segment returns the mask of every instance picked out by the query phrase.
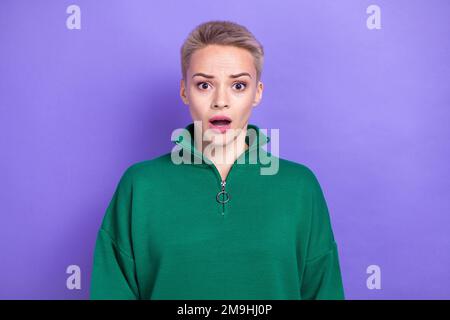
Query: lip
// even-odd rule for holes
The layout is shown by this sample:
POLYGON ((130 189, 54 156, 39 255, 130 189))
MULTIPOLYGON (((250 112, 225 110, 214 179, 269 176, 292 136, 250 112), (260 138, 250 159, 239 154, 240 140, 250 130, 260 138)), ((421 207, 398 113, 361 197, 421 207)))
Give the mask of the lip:
POLYGON ((227 120, 231 122, 232 120, 232 119, 224 115, 218 115, 211 117, 209 120, 209 122, 217 120, 227 120))
POLYGON ((211 117, 209 120, 209 128, 212 129, 219 131, 220 133, 224 133, 231 128, 231 123, 232 122, 231 118, 228 117, 224 115, 218 115, 211 117), (226 120, 230 121, 230 123, 228 125, 224 125, 218 126, 213 124, 213 123, 211 122, 216 120, 226 120))

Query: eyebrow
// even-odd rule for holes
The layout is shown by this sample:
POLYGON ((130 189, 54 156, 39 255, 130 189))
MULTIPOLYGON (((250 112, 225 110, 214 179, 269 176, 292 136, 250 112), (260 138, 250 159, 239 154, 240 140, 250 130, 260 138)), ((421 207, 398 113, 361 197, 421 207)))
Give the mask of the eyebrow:
MULTIPOLYGON (((238 74, 232 75, 230 75, 230 78, 237 78, 243 76, 250 76, 248 77, 252 78, 250 74, 246 72, 243 72, 238 74)), ((192 78, 196 76, 201 76, 207 78, 214 78, 214 76, 205 74, 206 73, 195 73, 192 77, 192 78)))

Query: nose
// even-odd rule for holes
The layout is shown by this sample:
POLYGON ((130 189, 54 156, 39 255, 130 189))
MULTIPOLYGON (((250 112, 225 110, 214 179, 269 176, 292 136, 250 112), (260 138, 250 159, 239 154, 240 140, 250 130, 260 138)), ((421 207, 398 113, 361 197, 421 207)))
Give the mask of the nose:
POLYGON ((224 87, 217 89, 212 105, 213 109, 222 108, 227 108, 229 107, 227 99, 226 90, 224 87))

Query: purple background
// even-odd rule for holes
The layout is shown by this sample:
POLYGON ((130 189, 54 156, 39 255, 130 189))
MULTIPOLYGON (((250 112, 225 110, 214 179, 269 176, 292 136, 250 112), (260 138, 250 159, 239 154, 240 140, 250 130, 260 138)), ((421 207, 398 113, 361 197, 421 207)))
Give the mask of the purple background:
POLYGON ((346 299, 450 299, 450 222, 449 121, 450 1, 440 1, 209 1, 1 1, 0 8, 0 146, 1 153, 0 299, 85 299, 89 297, 90 276, 96 233, 120 176, 129 165, 171 151, 170 133, 191 121, 188 110, 179 97, 180 64, 179 49, 188 32, 201 22, 214 19, 228 19, 246 25, 264 45, 266 53, 262 80, 265 86, 262 102, 254 111, 250 122, 264 128, 280 128, 280 156, 306 165, 314 171, 325 193, 339 249, 346 299), (82 290, 67 290, 66 285, 66 266, 78 264, 82 271, 82 290), (381 267, 381 291, 366 288, 366 268, 373 263, 381 267), (81 30, 66 29, 67 8, 71 3, 81 6, 81 30), (368 30, 366 8, 371 4, 380 5, 382 30, 368 30))

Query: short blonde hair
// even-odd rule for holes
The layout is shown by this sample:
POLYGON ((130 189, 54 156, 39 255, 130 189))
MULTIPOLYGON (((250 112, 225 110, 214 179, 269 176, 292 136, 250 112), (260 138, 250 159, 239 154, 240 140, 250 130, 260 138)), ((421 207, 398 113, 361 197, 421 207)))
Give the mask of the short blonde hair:
POLYGON ((264 58, 264 50, 262 45, 246 27, 230 21, 225 21, 215 20, 202 23, 192 30, 184 42, 181 48, 181 58, 182 76, 185 81, 186 77, 186 73, 189 66, 191 55, 197 50, 205 47, 210 44, 223 45, 229 45, 248 50, 254 58, 254 63, 257 74, 257 83, 261 77, 264 58))

